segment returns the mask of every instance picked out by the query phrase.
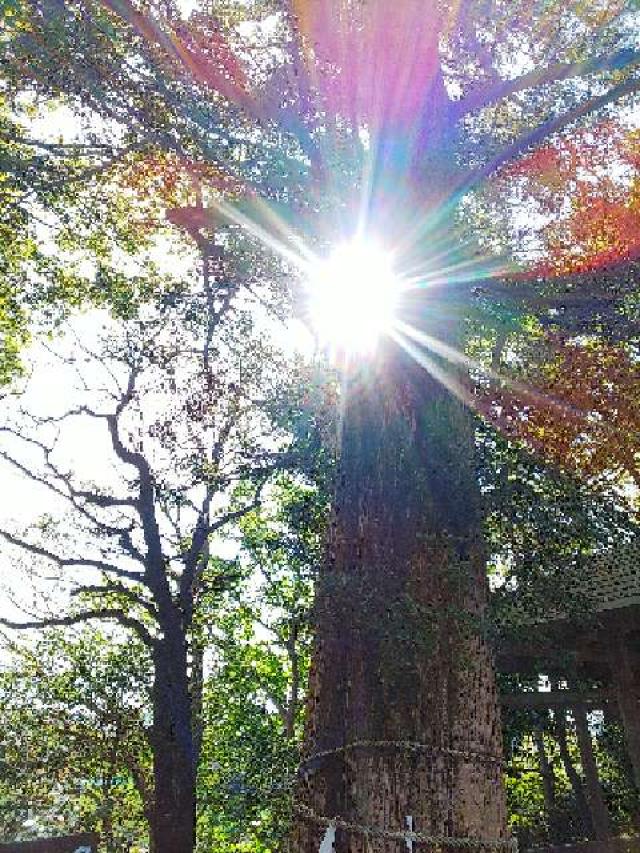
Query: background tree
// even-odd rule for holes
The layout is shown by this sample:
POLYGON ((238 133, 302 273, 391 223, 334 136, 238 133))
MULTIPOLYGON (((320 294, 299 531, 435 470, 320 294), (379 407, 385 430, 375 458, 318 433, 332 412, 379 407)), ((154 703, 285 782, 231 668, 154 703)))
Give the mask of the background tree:
POLYGON ((313 585, 324 532, 326 509, 326 496, 298 478, 285 477, 276 484, 263 506, 241 520, 242 540, 246 580, 235 589, 221 608, 218 600, 205 618, 212 633, 212 671, 205 688, 205 732, 203 748, 203 767, 199 791, 200 814, 198 836, 202 849, 238 850, 267 850, 283 848, 291 818, 291 797, 297 771, 311 639, 310 613, 313 585))
MULTIPOLYGON (((211 569, 219 575, 233 567, 234 576, 225 590, 205 590, 196 616, 203 655, 202 744, 198 778, 198 849, 267 851, 284 843, 289 823, 292 787, 296 777, 302 720, 302 701, 309 660, 311 586, 323 534, 326 499, 309 483, 283 475, 268 492, 264 506, 243 518, 240 561, 233 564, 211 557, 211 569)), ((5 663, 1 690, 6 714, 2 741, 3 781, 1 797, 5 836, 13 838, 97 829, 108 851, 147 849, 148 822, 153 822, 153 785, 150 741, 152 664, 145 646, 115 633, 102 635, 85 627, 72 638, 58 629, 13 646, 13 657, 5 663)))
POLYGON ((2 776, 0 799, 3 837, 17 840, 80 831, 97 831, 107 850, 115 852, 139 850, 148 832, 145 818, 151 814, 153 789, 150 751, 146 735, 149 719, 148 687, 150 662, 147 652, 137 641, 123 641, 85 628, 71 639, 58 630, 45 632, 33 645, 22 643, 14 648, 10 665, 4 664, 0 682, 4 720, 1 752, 2 776))
MULTIPOLYGON (((181 186, 167 180, 160 184, 144 171, 143 155, 109 139, 97 142, 90 120, 74 115, 65 99, 44 99, 23 86, 19 91, 5 90, 0 111, 0 149, 2 153, 2 212, 0 250, 3 276, 2 295, 2 383, 6 383, 20 367, 19 351, 33 331, 54 331, 73 310, 90 305, 109 308, 116 317, 132 317, 141 303, 171 286, 171 276, 159 269, 157 248, 159 239, 167 238, 168 227, 161 227, 165 207, 178 199, 181 186)), ((8 7, 2 12, 8 16, 7 34, 19 25, 19 6, 14 17, 8 7)), ((170 165, 158 160, 158 170, 162 164, 165 177, 171 174, 170 165)))
POLYGON ((208 555, 213 535, 258 505, 261 489, 280 462, 279 447, 287 436, 275 434, 268 418, 254 403, 268 391, 262 371, 272 361, 266 348, 251 337, 252 322, 247 310, 228 311, 240 284, 205 278, 207 291, 196 287, 176 293, 161 307, 126 325, 100 353, 78 342, 60 360, 77 374, 79 390, 66 410, 39 414, 22 410, 3 425, 2 458, 31 480, 48 488, 66 506, 63 524, 51 519, 25 532, 3 529, 2 538, 28 561, 29 570, 37 575, 37 565, 48 565, 45 576, 57 580, 48 611, 23 620, 2 618, 3 625, 15 628, 74 625, 91 620, 111 620, 134 634, 151 657, 153 722, 150 732, 154 770, 151 832, 154 851, 192 849, 194 836, 196 775, 201 741, 202 646, 199 641, 196 616, 202 596, 223 590, 234 575, 233 565, 212 563, 208 555), (106 470, 102 483, 88 483, 57 451, 65 429, 77 417, 97 426, 93 441, 102 440, 105 455, 110 453, 116 470, 106 470))

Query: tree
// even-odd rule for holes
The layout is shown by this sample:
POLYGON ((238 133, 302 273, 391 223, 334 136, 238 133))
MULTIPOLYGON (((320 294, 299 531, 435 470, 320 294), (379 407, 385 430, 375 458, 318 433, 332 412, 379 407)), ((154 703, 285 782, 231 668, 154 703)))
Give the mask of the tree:
MULTIPOLYGON (((408 814, 424 835, 504 838, 504 812, 493 773, 500 758, 496 697, 482 629, 485 603, 482 516, 473 459, 473 425, 461 406, 436 381, 421 374, 406 356, 386 351, 384 366, 376 365, 377 393, 346 400, 335 522, 319 596, 319 634, 312 680, 309 733, 310 762, 319 755, 305 795, 304 814, 313 821, 348 815, 348 826, 338 834, 337 850, 362 850, 362 835, 380 829, 380 815, 393 814, 391 829, 400 834, 408 814)), ((500 163, 606 102, 614 90, 535 126, 536 107, 546 102, 555 78, 594 69, 597 59, 575 65, 567 61, 513 81, 500 78, 488 22, 474 20, 472 6, 466 3, 458 18, 439 31, 436 13, 431 19, 433 41, 449 43, 488 70, 488 84, 479 72, 477 91, 464 92, 453 103, 446 88, 459 67, 446 52, 430 65, 420 53, 429 97, 422 97, 420 146, 402 148, 400 116, 383 114, 383 128, 375 125, 374 148, 403 153, 379 162, 372 197, 390 210, 400 232, 408 227, 387 187, 401 185, 401 200, 417 220, 410 201, 419 186, 421 208, 432 231, 418 221, 411 238, 438 239, 446 260, 462 262, 448 213, 474 181, 489 174, 500 163), (519 109, 508 97, 541 84, 541 88, 517 106, 527 105, 534 130, 512 138, 502 151, 492 148, 500 131, 490 140, 481 133, 491 120, 519 109), (468 145, 481 139, 491 152, 478 164, 468 145), (493 114, 473 112, 501 100, 493 114), (469 110, 467 127, 457 121, 469 110), (429 168, 428 184, 419 177, 429 168)), ((471 390, 443 360, 465 363, 459 353, 463 320, 472 310, 462 298, 450 300, 423 294, 418 331, 404 347, 466 403, 474 404, 471 390), (414 341, 431 351, 421 359, 414 341)), ((532 58, 549 46, 543 39, 535 43, 536 22, 514 13, 516 35, 532 58)), ((362 68, 371 52, 371 43, 356 53, 352 78, 364 77, 365 99, 374 89, 362 68)), ((429 17, 422 3, 420 21, 408 14, 399 27, 408 43, 429 17), (414 31, 401 30, 411 19, 414 31)), ((298 830, 293 849, 316 849, 322 836, 315 829, 298 830)), ((394 91, 395 76, 407 71, 389 63, 375 83, 385 91, 394 91)), ((363 27, 374 43, 383 31, 380 19, 363 27)), ((406 104, 397 97, 382 106, 398 113, 406 104)), ((380 840, 375 849, 389 849, 390 841, 380 840)), ((410 242, 400 234, 392 245, 410 242)), ((560 25, 560 40, 571 30, 560 25)), ((413 130, 416 110, 408 109, 413 130)), ((385 219, 382 233, 395 226, 385 219)), ((622 83, 628 91, 638 81, 622 83)))
POLYGON ((452 13, 443 3, 405 0, 391 14, 383 3, 254 4, 248 10, 259 18, 276 10, 274 52, 264 61, 241 62, 230 53, 234 7, 220 23, 204 13, 184 24, 169 3, 166 15, 139 9, 128 2, 55 7, 34 1, 27 8, 28 29, 11 40, 10 67, 22 70, 27 56, 33 86, 48 93, 70 92, 98 113, 124 124, 133 139, 206 161, 214 159, 247 190, 235 207, 218 198, 217 205, 233 220, 248 223, 290 258, 289 224, 298 238, 317 245, 351 218, 354 232, 363 209, 368 230, 398 248, 400 268, 432 284, 407 305, 401 347, 384 346, 374 367, 378 393, 367 393, 363 377, 352 375, 346 383, 341 459, 331 540, 318 596, 318 636, 309 708, 307 776, 294 850, 317 850, 326 824, 334 817, 354 825, 337 833, 339 851, 360 851, 368 830, 392 833, 373 845, 388 850, 410 815, 421 833, 506 843, 504 803, 497 780, 500 752, 496 693, 484 629, 486 603, 483 517, 474 461, 475 423, 464 406, 473 402, 460 355, 467 318, 483 306, 472 294, 476 280, 503 266, 491 255, 492 237, 473 235, 480 186, 509 160, 628 101, 638 89, 635 9, 624 4, 547 3, 543 12, 527 3, 461 2, 452 13))
POLYGON ((202 645, 197 612, 203 597, 225 589, 235 575, 235 564, 210 559, 212 537, 259 505, 262 488, 283 459, 279 447, 287 437, 273 432, 268 416, 257 404, 258 396, 268 391, 264 368, 272 362, 267 348, 251 338, 252 322, 246 309, 229 310, 244 281, 227 270, 230 279, 204 277, 205 288, 183 287, 106 342, 102 353, 72 339, 70 354, 58 354, 63 366, 77 374, 79 391, 68 409, 52 413, 20 410, 2 426, 2 458, 34 482, 46 487, 65 507, 64 523, 50 517, 25 532, 2 529, 1 538, 27 561, 33 574, 41 564, 50 567, 43 575, 57 579, 58 589, 45 612, 24 620, 1 619, 3 625, 19 629, 77 625, 88 621, 107 620, 134 634, 151 658, 153 720, 150 736, 153 758, 153 799, 150 811, 153 851, 191 850, 194 842, 196 776, 202 736, 202 645), (116 471, 105 470, 102 484, 86 483, 57 452, 58 441, 75 418, 94 425, 94 441, 102 440, 116 471))
POLYGON ((212 633, 212 670, 205 689, 205 725, 203 747, 203 771, 199 789, 200 815, 197 840, 202 849, 269 851, 283 848, 291 820, 291 796, 296 777, 303 723, 302 714, 311 643, 311 609, 313 586, 325 526, 326 495, 298 477, 285 476, 275 483, 262 507, 242 519, 242 559, 249 582, 240 582, 223 603, 215 600, 204 618, 212 633))
MULTIPOLYGON (((2 217, 0 221, 0 262, 2 266, 2 290, 0 294, 0 384, 5 385, 21 369, 20 352, 34 330, 55 331, 72 310, 89 305, 108 307, 115 316, 132 317, 140 303, 170 286, 170 276, 161 274, 152 257, 153 243, 162 232, 163 205, 176 200, 175 184, 154 188, 154 196, 148 197, 152 181, 141 172, 141 154, 113 144, 70 134, 38 133, 37 126, 55 122, 69 120, 60 101, 42 103, 32 92, 4 92, 0 106, 0 149, 2 160, 2 217)), ((83 128, 79 118, 76 132, 83 128)))
POLYGON ((565 291, 547 318, 502 340, 500 370, 515 386, 502 391, 500 424, 511 424, 511 434, 529 444, 551 461, 605 487, 615 481, 622 488, 638 483, 635 405, 638 388, 636 357, 638 338, 637 313, 637 229, 638 181, 637 132, 631 132, 621 124, 610 121, 552 145, 545 146, 505 169, 506 181, 516 179, 520 190, 542 215, 551 217, 554 211, 567 211, 553 218, 539 236, 544 249, 530 275, 554 276, 565 291))
POLYGON ((0 760, 2 768, 0 795, 3 837, 17 840, 76 831, 97 831, 109 852, 122 853, 141 843, 149 831, 145 823, 152 806, 151 765, 145 719, 149 719, 148 686, 149 659, 145 649, 133 639, 125 643, 85 627, 79 635, 69 639, 59 630, 45 632, 34 644, 21 643, 11 649, 10 663, 4 664, 0 680, 4 718, 0 760))

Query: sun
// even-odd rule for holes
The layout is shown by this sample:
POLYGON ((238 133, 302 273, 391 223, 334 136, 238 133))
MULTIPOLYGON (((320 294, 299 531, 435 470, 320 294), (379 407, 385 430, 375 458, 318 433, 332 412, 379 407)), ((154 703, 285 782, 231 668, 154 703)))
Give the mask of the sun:
POLYGON ((364 354, 374 350, 379 340, 392 329, 396 315, 402 282, 393 269, 392 256, 375 245, 364 240, 355 240, 336 247, 330 255, 312 266, 307 279, 308 313, 313 330, 322 346, 342 352, 364 354))

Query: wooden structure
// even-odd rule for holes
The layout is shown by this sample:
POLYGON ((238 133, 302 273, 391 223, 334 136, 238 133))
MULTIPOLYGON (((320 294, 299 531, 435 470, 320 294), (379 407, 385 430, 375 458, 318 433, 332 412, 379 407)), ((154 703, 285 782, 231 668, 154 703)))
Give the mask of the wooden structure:
POLYGON ((0 853, 98 853, 98 847, 99 841, 98 836, 92 833, 83 833, 75 835, 4 844, 0 842, 0 853))
MULTIPOLYGON (((521 709, 552 709, 557 712, 569 710, 574 720, 584 778, 585 805, 595 846, 544 848, 548 850, 640 850, 640 846, 622 847, 612 837, 610 821, 599 780, 587 718, 588 710, 602 710, 609 719, 618 719, 622 725, 636 789, 640 794, 640 542, 634 542, 617 551, 601 555, 576 571, 571 584, 584 604, 584 618, 572 619, 560 612, 533 612, 520 608, 523 621, 531 627, 526 632, 526 638, 504 644, 498 649, 497 662, 500 671, 533 676, 543 673, 551 679, 551 689, 546 691, 529 691, 503 697, 503 706, 521 709), (600 684, 597 688, 584 688, 584 684, 600 684)), ((517 592, 513 603, 517 607, 517 592)))

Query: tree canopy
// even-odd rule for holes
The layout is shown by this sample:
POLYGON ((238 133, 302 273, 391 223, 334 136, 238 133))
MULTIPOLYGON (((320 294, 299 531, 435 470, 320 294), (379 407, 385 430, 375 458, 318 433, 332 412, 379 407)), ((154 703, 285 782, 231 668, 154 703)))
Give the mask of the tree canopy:
MULTIPOLYGON (((33 582, 37 601, 16 584, 11 592, 24 613, 0 613, 4 628, 42 631, 32 645, 17 646, 0 684, 9 721, 0 759, 11 772, 1 792, 5 833, 98 827, 115 852, 150 836, 154 853, 193 849, 195 825, 200 849, 265 852, 284 844, 305 723, 304 697, 319 611, 312 606, 320 566, 328 561, 323 531, 344 485, 340 463, 350 408, 377 399, 388 446, 378 457, 374 434, 352 472, 380 462, 411 468, 407 434, 434 429, 434 447, 457 448, 479 491, 492 606, 485 633, 499 645, 529 630, 512 608, 514 592, 533 609, 569 606, 578 622, 593 617, 574 580, 590 558, 636 542, 640 479, 638 327, 640 11, 636 3, 400 0, 392 8, 381 0, 220 0, 188 6, 171 0, 19 0, 2 6, 0 124, 0 382, 6 404, 0 427, 0 457, 12 470, 52 496, 52 511, 24 523, 0 522, 8 564, 33 582), (388 249, 404 287, 393 332, 368 363, 292 350, 292 330, 311 323, 307 287, 310 270, 336 246, 362 235, 388 249), (424 379, 426 407, 412 420, 410 394, 384 370, 393 347, 424 379), (49 368, 73 386, 60 405, 41 409, 31 388, 49 368), (87 478, 69 447, 81 433, 104 463, 87 478), (442 391, 473 416, 464 420, 427 409, 442 391), (16 760, 23 737, 33 738, 33 758, 16 760), (61 742, 59 711, 73 737, 61 742)), ((510 761, 536 754, 547 789, 521 768, 509 782, 513 821, 540 841, 582 800, 574 773, 582 730, 561 712, 508 720, 510 761), (531 828, 539 802, 547 804, 547 828, 531 828)), ((619 827, 633 825, 633 785, 619 755, 620 728, 609 719, 595 741, 619 827)), ((403 481, 397 500, 417 492, 403 481)))

